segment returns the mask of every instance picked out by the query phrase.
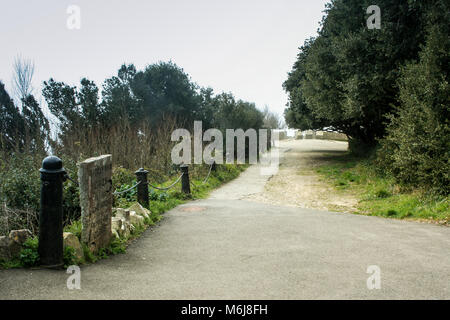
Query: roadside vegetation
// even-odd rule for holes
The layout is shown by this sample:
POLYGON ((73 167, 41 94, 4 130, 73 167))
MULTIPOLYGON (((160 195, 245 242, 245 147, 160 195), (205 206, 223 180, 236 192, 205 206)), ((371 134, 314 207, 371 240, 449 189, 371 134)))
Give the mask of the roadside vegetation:
MULTIPOLYGON (((202 121, 202 129, 216 128, 222 131, 225 138, 225 129, 274 128, 279 125, 279 119, 267 109, 259 110, 254 103, 237 99, 230 93, 214 93, 212 89, 200 87, 178 66, 171 62, 161 62, 149 65, 143 70, 137 70, 134 65, 122 65, 115 76, 105 80, 101 87, 86 78, 81 79, 79 86, 72 86, 52 78, 44 82, 42 93, 35 92, 31 86, 34 68, 33 62, 18 58, 14 66, 17 78, 14 96, 10 96, 0 79, 0 184, 0 236, 7 236, 11 230, 29 229, 34 237, 25 244, 24 250, 16 260, 2 263, 4 267, 31 266, 38 264, 36 257, 40 202, 40 178, 39 169, 44 158, 50 154, 60 157, 70 178, 77 182, 78 163, 88 158, 112 153, 113 169, 113 189, 119 191, 125 190, 136 183, 135 171, 141 167, 149 171, 148 179, 151 184, 165 186, 171 183, 180 174, 179 167, 172 164, 171 151, 176 142, 171 141, 171 133, 179 127, 193 132, 194 120, 202 121), (51 115, 43 113, 44 103, 39 104, 35 94, 41 94, 51 115)), ((193 182, 192 195, 188 197, 181 193, 179 185, 166 192, 149 189, 151 217, 145 222, 147 228, 160 221, 162 213, 188 200, 205 197, 209 191, 237 176, 246 166, 230 165, 219 165, 206 183, 202 184, 209 166, 190 166, 190 175, 193 182)), ((81 233, 79 191, 76 183, 68 180, 64 182, 63 201, 64 229, 80 237, 81 233)), ((136 228, 129 238, 113 241, 109 247, 101 250, 98 256, 94 256, 85 248, 86 263, 124 251, 127 243, 141 234, 145 228, 136 228)), ((137 200, 133 190, 115 198, 114 207, 127 208, 137 200)), ((73 251, 69 247, 64 254, 66 264, 73 261, 73 251)))
MULTIPOLYGON (((128 237, 120 238, 114 238, 108 247, 101 249, 98 254, 94 254, 82 243, 84 258, 83 260, 77 260, 74 249, 70 247, 64 248, 64 263, 65 267, 72 265, 80 265, 88 263, 94 263, 101 259, 105 259, 112 255, 120 254, 125 252, 127 247, 130 242, 139 237, 148 228, 156 225, 162 218, 164 213, 173 208, 190 200, 205 198, 212 190, 225 183, 237 177, 249 165, 236 165, 225 164, 217 166, 216 172, 212 172, 208 179, 204 181, 209 171, 209 166, 192 167, 191 172, 191 179, 192 183, 190 196, 182 193, 179 185, 167 191, 156 190, 149 187, 150 202, 148 208, 151 213, 148 219, 145 219, 144 225, 135 227, 128 237)), ((0 261, 0 267, 5 269, 27 267, 35 267, 39 266, 38 242, 38 237, 34 236, 26 241, 23 248, 18 257, 12 260, 4 261, 0 261)), ((123 190, 136 183, 134 173, 128 170, 122 169, 115 171, 114 180, 114 184, 120 184, 123 190)), ((137 202, 137 197, 135 189, 131 191, 116 197, 115 198, 115 207, 128 208, 137 202)), ((65 226, 64 231, 72 233, 81 240, 82 224, 80 219, 72 221, 65 226)), ((169 177, 172 179, 165 182, 156 184, 157 187, 164 187, 177 177, 169 177)))
POLYGON ((420 190, 411 188, 397 184, 395 179, 375 163, 373 159, 356 157, 349 153, 342 156, 338 156, 332 159, 328 164, 320 165, 316 170, 325 180, 333 184, 336 189, 352 193, 358 200, 357 213, 368 215, 400 219, 409 219, 432 222, 450 226, 450 198, 447 196, 436 195, 426 190, 420 190))
POLYGON ((289 95, 289 106, 285 111, 286 123, 292 128, 311 130, 333 129, 349 136, 349 149, 352 155, 366 158, 362 161, 351 158, 337 159, 336 165, 323 167, 320 172, 331 178, 338 188, 355 189, 361 197, 360 211, 376 215, 401 218, 412 217, 439 220, 448 220, 448 198, 450 191, 450 75, 449 71, 450 53, 450 5, 448 1, 440 0, 421 1, 381 0, 377 2, 382 16, 380 29, 369 29, 366 22, 369 17, 365 10, 374 3, 368 0, 334 0, 327 4, 318 36, 307 40, 300 49, 297 60, 283 86, 289 95))

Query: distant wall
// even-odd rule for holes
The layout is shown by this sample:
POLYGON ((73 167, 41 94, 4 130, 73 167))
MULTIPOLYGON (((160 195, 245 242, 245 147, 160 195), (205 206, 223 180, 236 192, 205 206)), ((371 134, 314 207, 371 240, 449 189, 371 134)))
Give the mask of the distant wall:
POLYGON ((296 135, 296 139, 300 140, 303 139, 312 139, 327 140, 348 141, 348 139, 346 135, 342 133, 335 132, 321 131, 305 130, 307 131, 298 131, 296 135))

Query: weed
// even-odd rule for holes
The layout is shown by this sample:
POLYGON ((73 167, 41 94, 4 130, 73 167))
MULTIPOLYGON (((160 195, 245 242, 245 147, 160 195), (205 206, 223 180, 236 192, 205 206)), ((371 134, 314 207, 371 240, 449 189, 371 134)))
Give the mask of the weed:
POLYGON ((74 248, 69 246, 67 246, 64 248, 63 257, 64 268, 67 268, 72 265, 76 265, 78 261, 77 260, 76 256, 76 252, 74 248))
POLYGON ((38 244, 38 239, 36 238, 30 238, 25 241, 25 242, 21 251, 19 255, 20 264, 25 267, 32 267, 38 265, 39 261, 38 244))

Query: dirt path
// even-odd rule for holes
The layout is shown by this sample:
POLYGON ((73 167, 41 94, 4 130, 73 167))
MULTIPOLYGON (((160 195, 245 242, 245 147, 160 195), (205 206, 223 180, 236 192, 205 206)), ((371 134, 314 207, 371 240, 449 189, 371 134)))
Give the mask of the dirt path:
POLYGON ((263 191, 246 197, 244 199, 271 204, 342 212, 352 212, 356 211, 357 198, 348 192, 338 191, 327 183, 321 180, 315 170, 319 165, 329 162, 331 158, 337 154, 344 153, 347 149, 347 142, 319 140, 286 140, 280 142, 280 148, 284 151, 281 155, 279 172, 268 180, 263 191))

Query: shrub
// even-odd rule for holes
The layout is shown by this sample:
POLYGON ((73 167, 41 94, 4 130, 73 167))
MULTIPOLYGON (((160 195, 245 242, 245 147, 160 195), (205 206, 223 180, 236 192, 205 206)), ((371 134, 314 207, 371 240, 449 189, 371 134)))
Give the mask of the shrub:
POLYGON ((64 267, 66 268, 72 265, 76 265, 78 261, 77 261, 76 257, 76 253, 74 248, 69 246, 64 247, 63 258, 64 267))
POLYGON ((23 266, 28 267, 36 266, 37 265, 39 261, 38 246, 38 239, 36 238, 30 238, 25 241, 25 242, 19 256, 20 261, 23 266))
POLYGON ((382 142, 382 147, 378 153, 380 165, 388 169, 402 185, 430 190, 437 194, 448 195, 450 191, 450 129, 449 125, 450 111, 449 59, 450 45, 450 27, 448 23, 450 16, 450 6, 443 1, 435 6, 430 14, 427 40, 426 45, 420 54, 420 61, 411 63, 404 68, 399 81, 401 105, 397 108, 396 115, 390 117, 391 122, 387 129, 388 135, 382 142))
POLYGON ((378 198, 387 198, 391 196, 392 194, 388 191, 384 189, 378 189, 377 191, 376 189, 375 196, 378 198))
POLYGON ((21 209, 32 209, 39 212, 40 194, 40 174, 32 156, 25 155, 13 154, 0 172, 0 201, 6 203, 9 207, 21 209))
POLYGON ((397 114, 390 117, 391 122, 388 128, 388 135, 382 142, 382 148, 379 153, 380 164, 388 169, 399 181, 405 185, 431 190, 438 194, 448 195, 450 191, 450 129, 449 125, 450 111, 449 59, 450 45, 449 33, 450 5, 444 1, 437 1, 428 14, 428 21, 426 45, 420 54, 420 60, 409 64, 403 69, 399 83, 401 104, 397 109, 397 114))
POLYGON ((77 239, 81 239, 82 225, 81 219, 79 220, 74 221, 69 225, 68 225, 64 228, 64 232, 69 232, 73 234, 79 238, 77 239))

